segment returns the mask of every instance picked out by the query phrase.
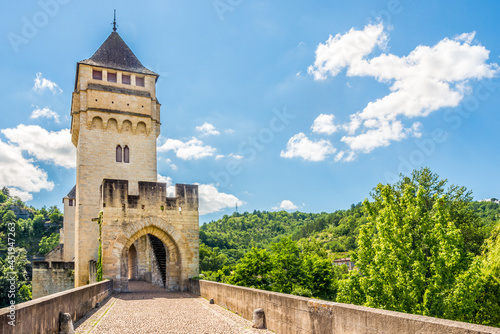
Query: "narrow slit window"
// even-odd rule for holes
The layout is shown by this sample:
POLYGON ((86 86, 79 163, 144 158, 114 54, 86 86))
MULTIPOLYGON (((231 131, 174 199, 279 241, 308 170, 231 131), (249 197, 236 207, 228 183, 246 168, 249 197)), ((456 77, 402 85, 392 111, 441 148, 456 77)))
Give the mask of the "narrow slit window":
POLYGON ((117 81, 117 73, 112 73, 108 72, 107 77, 108 82, 111 82, 116 83, 117 81))
POLYGON ((124 161, 125 163, 129 163, 129 148, 130 147, 126 146, 124 148, 124 161))
POLYGON ((139 86, 144 87, 145 85, 144 77, 136 77, 136 85, 139 86))
POLYGON ((116 162, 122 162, 122 148, 119 144, 116 149, 116 162))
POLYGON ((94 70, 93 71, 93 76, 92 74, 93 79, 98 80, 102 80, 102 71, 94 70))
POLYGON ((73 199, 69 199, 69 206, 73 206, 73 199))
POLYGON ((131 83, 131 79, 130 75, 122 75, 122 84, 126 84, 130 85, 131 83))

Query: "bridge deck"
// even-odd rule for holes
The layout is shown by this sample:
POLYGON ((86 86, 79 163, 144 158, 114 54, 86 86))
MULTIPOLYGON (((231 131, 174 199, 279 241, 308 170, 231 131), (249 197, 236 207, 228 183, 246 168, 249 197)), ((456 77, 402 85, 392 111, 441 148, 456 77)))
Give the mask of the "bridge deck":
POLYGON ((233 313, 224 309, 217 305, 211 305, 203 298, 187 293, 172 293, 160 288, 155 287, 148 283, 139 281, 130 281, 129 285, 130 293, 124 293, 113 295, 100 308, 88 315, 82 320, 75 324, 75 333, 110 334, 116 333, 122 334, 131 333, 135 334, 146 333, 221 334, 257 333, 262 334, 273 333, 269 331, 252 329, 252 323, 233 313))

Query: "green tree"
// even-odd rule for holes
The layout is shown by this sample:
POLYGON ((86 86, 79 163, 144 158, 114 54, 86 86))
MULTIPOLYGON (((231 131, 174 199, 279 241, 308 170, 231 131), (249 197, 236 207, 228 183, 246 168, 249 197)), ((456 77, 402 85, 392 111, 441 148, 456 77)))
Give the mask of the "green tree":
POLYGON ((295 286, 300 284, 303 271, 302 263, 302 259, 297 242, 293 241, 290 238, 286 238, 281 241, 272 245, 272 258, 271 256, 272 267, 270 274, 272 278, 273 285, 272 290, 277 292, 290 293, 293 291, 295 286))
POLYGON ((4 186, 1 191, 2 191, 2 192, 8 199, 10 196, 10 192, 8 188, 4 186))
POLYGON ((417 191, 412 185, 408 184, 402 188, 403 194, 390 185, 377 185, 373 204, 365 200, 364 204, 369 214, 369 222, 361 227, 357 251, 353 257, 359 271, 351 273, 340 289, 337 301, 341 302, 362 304, 366 306, 419 314, 442 316, 444 311, 445 298, 452 290, 457 276, 466 269, 470 261, 464 246, 462 233, 453 223, 448 196, 434 193, 429 202, 429 187, 420 187, 417 191), (355 293, 349 291, 357 288, 355 293))
POLYGON ((5 203, 7 201, 8 197, 1 189, 0 191, 0 203, 5 203))
MULTIPOLYGON (((456 227, 460 229, 464 239, 464 244, 468 252, 478 255, 481 253, 481 247, 488 234, 488 231, 475 212, 471 204, 472 200, 472 192, 465 187, 454 185, 447 186, 449 180, 440 178, 438 174, 432 172, 427 166, 419 170, 415 170, 408 176, 401 175, 401 179, 392 187, 395 191, 394 196, 399 197, 403 196, 404 190, 409 186, 413 187, 416 192, 420 188, 424 189, 422 213, 431 212, 437 199, 446 196, 446 200, 443 204, 447 206, 447 211, 456 227)), ((380 199, 380 190, 377 187, 371 195, 375 199, 380 199)))
POLYGON ((489 239, 485 243, 482 255, 476 257, 468 270, 464 272, 457 278, 457 282, 454 289, 447 297, 444 317, 451 319, 480 324, 500 327, 500 224, 497 225, 489 239))
POLYGON ((3 215, 2 220, 2 221, 4 225, 10 222, 14 222, 16 221, 16 217, 15 213, 11 210, 9 210, 3 215))
POLYGON ((270 279, 269 274, 272 269, 271 254, 266 250, 262 249, 252 248, 240 261, 236 266, 231 277, 228 278, 228 283, 243 286, 267 290, 271 290, 270 283, 270 279))
POLYGON ((58 245, 59 245, 59 237, 60 237, 59 233, 53 233, 48 237, 42 237, 42 238, 39 244, 39 253, 44 255, 51 251, 52 250, 58 245))
POLYGON ((45 218, 42 214, 38 214, 34 216, 33 221, 33 229, 35 236, 36 237, 40 238, 43 234, 44 230, 45 218))
POLYGON ((315 297, 331 300, 335 298, 337 283, 341 268, 333 266, 333 261, 319 242, 312 240, 304 240, 300 245, 289 238, 285 238, 279 242, 272 244, 270 251, 254 248, 243 257, 236 266, 231 276, 227 279, 227 283, 304 296, 315 297))
POLYGON ((208 271, 216 271, 223 267, 228 261, 228 257, 225 254, 221 253, 218 247, 212 248, 200 243, 199 254, 199 263, 201 272, 208 271))
POLYGON ((0 258, 0 307, 8 306, 11 299, 9 295, 13 287, 15 297, 14 298, 17 304, 31 299, 31 285, 29 284, 28 277, 27 268, 30 264, 27 258, 27 253, 25 249, 15 247, 12 253, 12 257, 4 257, 0 258))

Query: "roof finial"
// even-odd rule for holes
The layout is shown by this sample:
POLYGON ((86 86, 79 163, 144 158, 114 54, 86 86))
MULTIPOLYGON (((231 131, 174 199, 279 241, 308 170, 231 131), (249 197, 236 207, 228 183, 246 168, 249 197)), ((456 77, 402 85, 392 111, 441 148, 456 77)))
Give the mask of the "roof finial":
POLYGON ((114 20, 112 24, 113 24, 113 31, 115 32, 117 31, 116 16, 116 10, 114 10, 114 20))

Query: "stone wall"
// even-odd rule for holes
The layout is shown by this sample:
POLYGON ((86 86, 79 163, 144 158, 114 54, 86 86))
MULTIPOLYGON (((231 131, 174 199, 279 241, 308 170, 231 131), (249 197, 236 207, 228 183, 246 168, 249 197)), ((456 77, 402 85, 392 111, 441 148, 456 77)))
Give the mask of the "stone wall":
MULTIPOLYGON (((199 247, 198 186, 192 185, 176 184, 176 197, 167 197, 165 183, 147 182, 139 182, 139 195, 130 195, 127 180, 117 180, 105 179, 102 184, 102 210, 103 214, 102 233, 103 268, 103 277, 114 280, 116 291, 126 291, 128 287, 128 253, 129 247, 142 237, 151 234, 162 241, 169 256, 166 264, 168 277, 166 289, 176 291, 184 291, 188 289, 189 278, 199 275, 199 247)), ((138 253, 143 253, 138 249, 138 253)))
POLYGON ((143 236, 135 241, 134 243, 137 253, 137 273, 138 275, 137 280, 143 280, 151 282, 151 266, 150 249, 150 245, 147 236, 143 236))
POLYGON ((33 272, 32 285, 33 289, 32 294, 33 299, 42 297, 74 288, 74 262, 33 262, 33 272))
POLYGON ((353 305, 337 303, 254 289, 201 280, 190 280, 190 291, 207 299, 214 299, 215 303, 237 313, 247 319, 252 320, 254 309, 263 308, 265 313, 267 328, 279 334, 325 334, 329 333, 342 334, 373 334, 377 333, 392 334, 444 334, 448 333, 473 334, 500 334, 500 328, 495 328, 429 317, 382 310, 353 305))
POLYGON ((0 333, 6 334, 13 333, 59 333, 59 312, 70 313, 74 322, 78 320, 94 308, 97 302, 100 302, 112 294, 112 281, 104 281, 82 287, 73 289, 27 302, 16 305, 15 312, 15 327, 8 324, 10 320, 9 315, 11 310, 7 308, 0 309, 0 333))
POLYGON ((74 261, 75 253, 75 218, 76 204, 74 199, 71 199, 73 205, 71 206, 69 205, 70 199, 66 197, 63 200, 64 208, 63 233, 61 234, 65 237, 60 242, 65 245, 64 248, 63 257, 66 262, 74 261))

